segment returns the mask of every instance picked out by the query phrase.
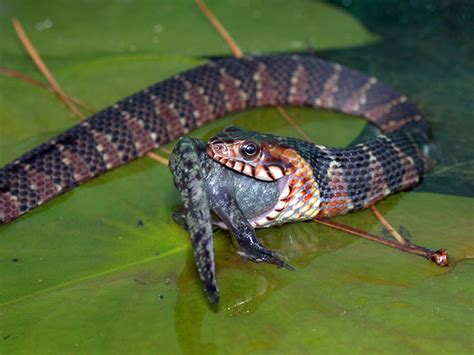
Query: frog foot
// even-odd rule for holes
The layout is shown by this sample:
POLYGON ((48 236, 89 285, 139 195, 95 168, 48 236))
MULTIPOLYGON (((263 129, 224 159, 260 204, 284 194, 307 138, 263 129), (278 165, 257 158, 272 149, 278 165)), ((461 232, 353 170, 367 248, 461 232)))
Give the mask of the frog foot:
POLYGON ((259 244, 253 244, 247 249, 238 251, 238 254, 242 255, 245 258, 251 260, 255 262, 265 262, 274 264, 280 267, 285 268, 291 271, 295 271, 295 268, 284 261, 283 257, 278 253, 259 244))

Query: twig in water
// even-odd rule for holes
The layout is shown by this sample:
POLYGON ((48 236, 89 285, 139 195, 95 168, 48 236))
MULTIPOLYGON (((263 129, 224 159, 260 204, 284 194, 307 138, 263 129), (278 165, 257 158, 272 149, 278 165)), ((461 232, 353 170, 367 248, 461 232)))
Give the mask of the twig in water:
POLYGON ((15 30, 20 40, 36 65, 43 75, 47 80, 50 84, 54 91, 57 95, 76 116, 84 119, 85 117, 77 108, 71 101, 61 88, 39 55, 37 51, 27 36, 22 26, 19 21, 15 18, 13 18, 12 23, 15 30))
MULTIPOLYGON (((26 34, 21 24, 18 19, 14 18, 12 20, 13 26, 20 40, 34 62, 49 84, 48 85, 37 80, 29 77, 21 73, 2 67, 2 72, 12 77, 15 77, 46 89, 54 91, 61 101, 80 119, 85 119, 85 117, 82 113, 76 106, 73 99, 65 93, 47 67, 36 49, 26 34)), ((147 156, 161 163, 166 165, 168 164, 168 160, 153 153, 149 152, 147 156)), ((161 147, 159 147, 167 153, 170 151, 161 147)), ((88 105, 76 103, 83 107, 88 105)), ((94 112, 94 110, 90 111, 90 105, 87 111, 94 112)))
POLYGON ((318 223, 344 232, 360 237, 406 252, 424 257, 433 262, 439 266, 448 266, 449 264, 448 255, 446 249, 441 249, 434 251, 430 249, 417 245, 405 240, 404 245, 396 241, 392 241, 359 229, 342 224, 332 221, 320 218, 315 218, 314 221, 318 223))

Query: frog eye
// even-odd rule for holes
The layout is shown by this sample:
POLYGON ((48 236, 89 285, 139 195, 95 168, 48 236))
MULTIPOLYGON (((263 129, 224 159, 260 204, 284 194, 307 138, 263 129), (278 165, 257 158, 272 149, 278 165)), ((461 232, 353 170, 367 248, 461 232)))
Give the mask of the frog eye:
POLYGON ((245 142, 241 145, 240 149, 240 153, 245 160, 253 160, 260 152, 260 147, 257 143, 253 142, 245 142))

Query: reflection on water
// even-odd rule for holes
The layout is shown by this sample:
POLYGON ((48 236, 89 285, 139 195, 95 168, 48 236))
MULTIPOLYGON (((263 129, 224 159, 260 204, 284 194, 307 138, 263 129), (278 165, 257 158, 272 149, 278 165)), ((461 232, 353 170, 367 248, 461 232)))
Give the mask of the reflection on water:
POLYGON ((187 258, 186 264, 178 278, 177 283, 177 299, 175 309, 175 330, 179 346, 184 354, 192 354, 196 353, 211 354, 216 353, 216 348, 211 344, 201 342, 201 332, 203 319, 209 308, 214 308, 209 303, 202 289, 197 271, 196 271, 194 259, 190 251, 187 258), (196 299, 196 294, 201 295, 200 299, 196 299))
POLYGON ((216 257, 218 282, 221 292, 221 301, 219 305, 210 305, 202 289, 192 253, 188 253, 186 264, 179 276, 177 282, 177 300, 175 308, 175 328, 179 344, 183 353, 216 353, 216 347, 211 343, 203 343, 202 338, 202 329, 205 319, 210 313, 225 317, 244 317, 255 312, 263 302, 277 292, 285 288, 291 281, 293 277, 298 277, 298 270, 306 268, 309 264, 320 256, 344 248, 353 243, 357 239, 323 226, 310 222, 304 222, 284 225, 280 227, 258 230, 258 239, 266 246, 277 251, 288 259, 288 262, 296 268, 293 276, 288 277, 289 270, 279 269, 273 265, 245 261, 241 256, 237 254, 229 236, 226 232, 216 232, 216 257))

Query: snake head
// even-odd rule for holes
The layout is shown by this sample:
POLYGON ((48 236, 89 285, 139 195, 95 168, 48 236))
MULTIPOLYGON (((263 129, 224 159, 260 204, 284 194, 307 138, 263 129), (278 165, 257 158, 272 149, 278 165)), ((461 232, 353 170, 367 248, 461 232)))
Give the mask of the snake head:
POLYGON ((272 135, 248 131, 236 126, 228 126, 220 133, 209 140, 207 144, 207 152, 211 158, 228 167, 239 172, 259 180, 268 181, 275 181, 285 176, 293 174, 298 167, 299 156, 295 150, 284 144, 280 143, 276 137, 272 135))

